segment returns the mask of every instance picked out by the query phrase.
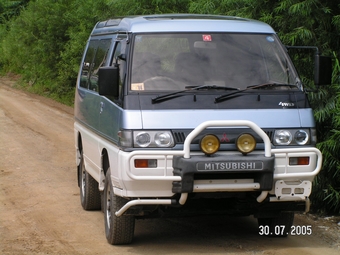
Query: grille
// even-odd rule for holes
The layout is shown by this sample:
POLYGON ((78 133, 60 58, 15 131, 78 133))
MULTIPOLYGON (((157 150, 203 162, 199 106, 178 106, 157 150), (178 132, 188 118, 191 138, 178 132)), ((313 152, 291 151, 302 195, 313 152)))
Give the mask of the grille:
POLYGON ((174 132, 173 135, 174 135, 175 143, 184 143, 186 137, 184 133, 185 132, 174 132))
POLYGON ((273 131, 265 131, 264 129, 264 131, 267 135, 269 137, 270 141, 272 141, 273 131))
MULTIPOLYGON (((182 131, 175 131, 173 132, 175 143, 178 144, 183 144, 187 135, 191 132, 189 131, 186 133, 182 131)), ((270 141, 272 141, 273 133, 273 131, 271 130, 264 130, 264 131, 267 135, 269 137, 270 141)), ((223 136, 223 133, 219 134, 216 135, 220 136, 223 136)), ((236 137, 239 135, 234 136, 236 137)))

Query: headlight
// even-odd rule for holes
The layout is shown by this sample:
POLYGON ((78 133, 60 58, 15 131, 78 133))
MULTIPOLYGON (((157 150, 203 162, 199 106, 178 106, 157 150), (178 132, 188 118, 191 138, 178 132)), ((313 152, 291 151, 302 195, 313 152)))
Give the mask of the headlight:
POLYGON ((284 130, 276 130, 274 134, 273 141, 274 145, 300 145, 311 144, 311 140, 310 131, 309 129, 288 129, 284 130))
POLYGON ((255 149, 256 145, 256 141, 254 137, 250 134, 244 133, 246 134, 242 134, 237 138, 236 142, 236 146, 239 151, 243 154, 245 155, 251 152, 255 149))
POLYGON ((299 145, 303 145, 307 143, 309 139, 309 136, 307 132, 303 130, 299 130, 294 134, 294 138, 295 142, 299 145))
POLYGON ((173 140, 170 132, 158 132, 157 134, 156 132, 154 139, 155 137, 155 143, 156 143, 158 147, 169 147, 171 144, 172 146, 173 140))
POLYGON ((200 142, 200 147, 203 152, 208 155, 214 154, 215 153, 219 150, 220 144, 219 139, 214 135, 208 134, 203 137, 200 142))
POLYGON ((141 132, 136 135, 135 140, 136 144, 140 147, 146 147, 150 145, 151 141, 150 134, 149 134, 145 132, 141 132))
POLYGON ((277 145, 288 145, 290 144, 292 140, 292 136, 290 132, 287 130, 279 130, 277 131, 276 131, 274 136, 274 140, 277 145))
POLYGON ((174 142, 172 134, 170 131, 150 131, 144 130, 142 131, 133 131, 133 141, 134 147, 139 147, 146 148, 146 147, 150 148, 165 147, 169 148, 174 146, 174 142))

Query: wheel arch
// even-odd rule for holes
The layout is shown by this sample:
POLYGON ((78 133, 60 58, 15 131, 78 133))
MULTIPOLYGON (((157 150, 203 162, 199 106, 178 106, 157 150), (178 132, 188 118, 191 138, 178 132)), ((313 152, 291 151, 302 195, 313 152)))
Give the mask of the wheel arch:
POLYGON ((76 138, 75 143, 76 141, 76 149, 80 151, 83 149, 82 142, 82 136, 80 131, 79 130, 75 131, 77 132, 75 136, 76 138))
POLYGON ((100 177, 99 188, 102 192, 104 190, 105 182, 105 178, 106 174, 110 167, 110 164, 108 154, 108 150, 107 152, 106 148, 104 148, 102 149, 101 158, 101 172, 100 177))
POLYGON ((80 133, 79 131, 77 135, 76 152, 76 157, 77 173, 78 187, 80 187, 80 170, 81 172, 80 166, 82 154, 83 147, 82 144, 82 138, 80 133))

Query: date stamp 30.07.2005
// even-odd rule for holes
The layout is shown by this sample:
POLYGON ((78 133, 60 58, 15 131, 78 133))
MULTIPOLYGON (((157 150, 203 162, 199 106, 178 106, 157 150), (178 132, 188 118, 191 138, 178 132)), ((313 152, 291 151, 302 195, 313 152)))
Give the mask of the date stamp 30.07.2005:
POLYGON ((259 235, 268 236, 284 236, 289 235, 293 236, 306 235, 312 235, 312 226, 310 225, 295 225, 291 226, 289 230, 285 225, 277 225, 273 228, 267 225, 260 225, 259 228, 259 235))

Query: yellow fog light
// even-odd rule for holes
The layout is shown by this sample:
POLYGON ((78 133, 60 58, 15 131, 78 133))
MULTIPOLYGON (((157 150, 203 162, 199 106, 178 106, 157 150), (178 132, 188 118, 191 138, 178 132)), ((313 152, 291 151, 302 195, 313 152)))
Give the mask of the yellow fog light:
POLYGON ((219 150, 220 144, 219 139, 214 135, 208 134, 210 135, 206 135, 201 139, 200 143, 200 147, 203 152, 208 155, 209 155, 213 154, 219 150))
POLYGON ((242 134, 237 138, 236 143, 237 148, 241 153, 245 155, 251 152, 255 149, 256 145, 256 142, 254 137, 250 134, 242 134))

